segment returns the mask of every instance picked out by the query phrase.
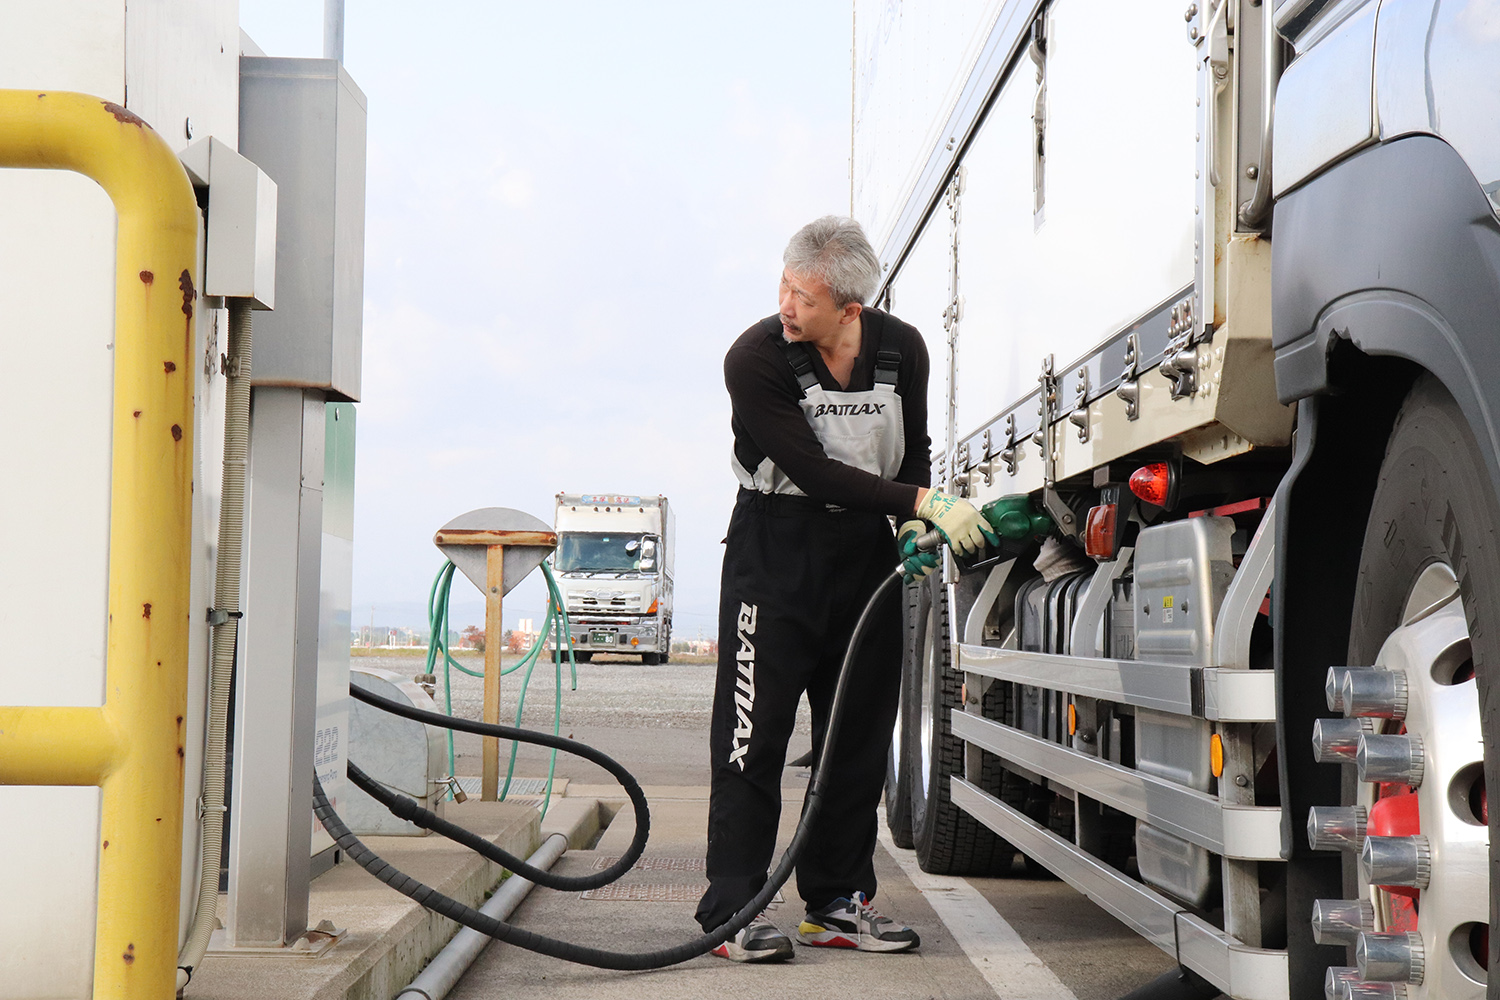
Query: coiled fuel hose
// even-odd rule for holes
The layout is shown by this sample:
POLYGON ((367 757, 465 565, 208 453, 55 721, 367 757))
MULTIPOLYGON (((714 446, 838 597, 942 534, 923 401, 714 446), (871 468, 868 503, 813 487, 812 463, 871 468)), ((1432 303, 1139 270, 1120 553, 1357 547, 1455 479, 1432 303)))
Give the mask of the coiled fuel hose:
MULTIPOLYGON (((742 930, 767 906, 789 878, 804 849, 823 802, 825 782, 842 717, 856 651, 883 599, 903 581, 899 568, 876 588, 858 619, 845 652, 831 707, 827 728, 799 823, 792 839, 761 891, 724 924, 712 931, 672 947, 637 953, 612 951, 549 938, 508 924, 475 910, 402 873, 370 850, 348 829, 331 806, 319 782, 314 778, 314 812, 342 851, 377 878, 422 905, 482 934, 518 947, 574 963, 613 970, 638 971, 671 966, 709 952, 742 930)), ((624 767, 604 753, 582 743, 555 735, 455 718, 424 711, 351 687, 354 698, 406 718, 443 728, 548 747, 577 755, 606 769, 620 782, 635 809, 636 829, 629 848, 615 865, 595 875, 569 878, 532 868, 517 858, 418 807, 415 802, 382 788, 350 761, 347 770, 352 781, 400 816, 470 847, 540 885, 574 891, 608 883, 628 871, 644 850, 649 834, 649 806, 639 783, 624 767)))

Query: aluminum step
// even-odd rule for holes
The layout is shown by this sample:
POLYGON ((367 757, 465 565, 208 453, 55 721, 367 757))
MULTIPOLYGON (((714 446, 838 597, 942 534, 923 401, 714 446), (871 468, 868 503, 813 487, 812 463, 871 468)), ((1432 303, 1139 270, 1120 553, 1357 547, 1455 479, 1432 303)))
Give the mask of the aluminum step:
POLYGON ((1289 1000, 1289 965, 1286 951, 1251 948, 1154 891, 1117 871, 960 777, 951 778, 951 797, 954 804, 1078 890, 1127 926, 1237 1000, 1289 1000))

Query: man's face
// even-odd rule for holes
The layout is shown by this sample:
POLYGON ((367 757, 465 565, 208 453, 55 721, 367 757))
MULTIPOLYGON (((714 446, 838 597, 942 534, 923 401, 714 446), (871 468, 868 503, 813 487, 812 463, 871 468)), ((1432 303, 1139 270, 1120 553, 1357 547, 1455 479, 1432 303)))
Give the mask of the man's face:
POLYGON ((810 341, 819 342, 828 339, 853 320, 861 311, 858 303, 851 303, 843 307, 837 306, 826 283, 817 277, 799 274, 784 268, 780 283, 779 298, 779 311, 785 339, 792 342, 810 341))

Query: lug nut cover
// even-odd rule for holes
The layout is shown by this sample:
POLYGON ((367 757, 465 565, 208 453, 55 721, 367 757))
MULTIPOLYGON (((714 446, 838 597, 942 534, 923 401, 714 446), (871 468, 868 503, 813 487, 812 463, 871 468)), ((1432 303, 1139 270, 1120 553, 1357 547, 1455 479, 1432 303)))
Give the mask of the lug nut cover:
POLYGON ((1313 903, 1311 922, 1315 943, 1322 945, 1349 945, 1354 943, 1361 932, 1374 930, 1374 905, 1368 900, 1319 899, 1313 903))
POLYGON ((1307 829, 1309 845, 1314 850, 1358 850, 1365 839, 1368 811, 1362 806, 1343 807, 1339 806, 1315 806, 1309 809, 1307 829))
POLYGON ((1406 837, 1369 836, 1365 838, 1360 857, 1360 872, 1370 884, 1380 886, 1404 886, 1425 889, 1429 883, 1431 871, 1431 847, 1425 835, 1406 837))
POLYGON ((1344 673, 1341 682, 1342 709, 1346 716, 1403 719, 1406 715, 1409 697, 1407 676, 1404 672, 1379 669, 1353 669, 1344 673))
POLYGON ((1374 731, 1374 721, 1366 718, 1320 718, 1314 722, 1312 739, 1314 758, 1318 763, 1355 763, 1360 736, 1374 731))
POLYGON ((1348 674, 1355 671, 1368 671, 1374 668, 1359 666, 1330 666, 1328 670, 1325 685, 1325 697, 1330 711, 1345 712, 1343 696, 1344 677, 1348 674))
POLYGON ((1359 737, 1355 761, 1360 782, 1394 783, 1416 786, 1421 784, 1425 768, 1425 754, 1421 739, 1415 736, 1398 735, 1364 734, 1359 737))
POLYGON ((1346 1000, 1407 1000, 1408 992, 1406 984, 1394 982, 1367 982, 1355 980, 1343 984, 1342 997, 1346 1000))
POLYGON ((1347 984, 1359 980, 1359 971, 1357 967, 1335 967, 1329 967, 1325 975, 1325 981, 1324 988, 1325 1000, 1339 1000, 1347 995, 1347 984))
POLYGON ((1365 932, 1360 934, 1355 943, 1355 957, 1361 978, 1367 981, 1421 984, 1424 976, 1425 960, 1421 936, 1415 932, 1399 932, 1385 933, 1365 932))

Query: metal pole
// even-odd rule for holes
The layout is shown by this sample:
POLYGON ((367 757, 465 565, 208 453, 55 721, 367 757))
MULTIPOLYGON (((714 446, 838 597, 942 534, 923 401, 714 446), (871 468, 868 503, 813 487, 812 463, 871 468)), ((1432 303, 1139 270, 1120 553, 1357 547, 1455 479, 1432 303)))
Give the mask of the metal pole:
MULTIPOLYGON (((504 592, 504 545, 495 544, 487 547, 486 562, 486 618, 485 659, 482 718, 486 724, 500 724, 499 716, 503 638, 502 600, 504 592)), ((482 782, 481 797, 483 801, 496 801, 498 797, 499 773, 499 743, 495 736, 482 737, 482 782)))
MULTIPOLYGON (((463 928, 410 984, 396 995, 395 1000, 443 1000, 491 941, 490 937, 468 928, 463 928)), ((533 886, 533 882, 513 874, 480 909, 481 914, 504 921, 525 898, 533 886)), ((554 832, 527 861, 530 866, 548 870, 568 847, 567 837, 554 832)))
POLYGON ((323 58, 343 62, 344 46, 344 0, 324 0, 323 58))

